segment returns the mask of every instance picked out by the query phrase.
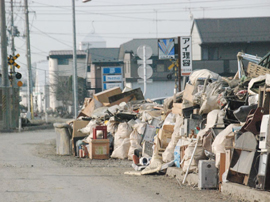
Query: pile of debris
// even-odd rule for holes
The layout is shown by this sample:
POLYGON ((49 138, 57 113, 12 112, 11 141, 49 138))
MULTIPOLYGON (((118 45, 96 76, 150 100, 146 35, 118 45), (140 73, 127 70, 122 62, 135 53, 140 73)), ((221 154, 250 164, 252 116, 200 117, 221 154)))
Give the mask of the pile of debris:
POLYGON ((270 165, 269 154, 270 140, 269 133, 270 115, 269 111, 270 99, 270 74, 267 74, 269 70, 257 64, 249 62, 248 67, 240 69, 245 76, 239 77, 239 72, 232 78, 226 78, 206 69, 193 71, 183 91, 165 100, 163 106, 149 100, 145 100, 140 89, 122 91, 117 87, 96 94, 91 98, 85 99, 84 106, 77 119, 70 123, 73 127, 72 140, 72 146, 73 154, 82 157, 88 156, 92 159, 105 159, 109 158, 128 159, 132 161, 132 166, 136 171, 126 173, 140 175, 163 172, 170 166, 175 166, 182 169, 184 176, 183 184, 189 173, 194 172, 199 174, 199 188, 218 188, 218 182, 230 181, 265 190, 270 190, 270 165))

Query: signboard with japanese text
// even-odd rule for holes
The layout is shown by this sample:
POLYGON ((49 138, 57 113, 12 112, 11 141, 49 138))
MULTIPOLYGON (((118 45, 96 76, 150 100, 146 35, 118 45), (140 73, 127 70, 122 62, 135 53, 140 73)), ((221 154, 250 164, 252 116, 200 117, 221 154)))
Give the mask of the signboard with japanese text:
POLYGON ((103 78, 103 82, 122 82, 122 75, 104 75, 103 78))
POLYGON ((171 38, 173 39, 158 39, 158 53, 159 59, 175 59, 175 39, 171 38))
POLYGON ((111 67, 102 67, 102 76, 101 74, 102 80, 102 89, 105 90, 112 88, 117 87, 123 88, 123 74, 122 67, 120 66, 113 67, 113 66, 111 67))
POLYGON ((192 71, 192 41, 190 36, 186 36, 188 37, 181 37, 180 40, 180 47, 181 49, 180 54, 181 62, 180 60, 181 72, 181 76, 189 76, 192 71))

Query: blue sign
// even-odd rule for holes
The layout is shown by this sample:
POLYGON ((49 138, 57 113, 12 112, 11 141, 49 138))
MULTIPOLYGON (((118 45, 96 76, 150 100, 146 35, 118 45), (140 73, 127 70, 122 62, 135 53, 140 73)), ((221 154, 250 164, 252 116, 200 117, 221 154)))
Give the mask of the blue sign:
POLYGON ((103 74, 122 74, 122 68, 120 67, 103 67, 103 74))
POLYGON ((120 83, 103 83, 103 90, 112 89, 110 88, 118 87, 123 88, 122 82, 120 83))
POLYGON ((174 39, 158 39, 158 45, 159 59, 174 59, 175 57, 175 50, 174 46, 175 44, 174 39))
POLYGON ((103 78, 103 82, 119 82, 120 81, 121 83, 122 79, 122 75, 104 75, 103 78))
POLYGON ((121 66, 113 66, 109 67, 102 67, 102 86, 103 90, 106 90, 111 88, 118 87, 123 88, 123 71, 121 66))

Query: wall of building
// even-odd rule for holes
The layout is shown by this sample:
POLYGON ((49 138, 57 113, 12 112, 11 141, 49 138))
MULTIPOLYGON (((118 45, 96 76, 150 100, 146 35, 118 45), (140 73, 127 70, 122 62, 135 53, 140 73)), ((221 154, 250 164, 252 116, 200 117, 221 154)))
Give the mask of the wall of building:
POLYGON ((192 59, 195 60, 201 60, 201 48, 200 43, 201 45, 201 39, 196 25, 194 25, 192 35, 192 59))
MULTIPOLYGON (((62 105, 63 104, 59 101, 57 101, 55 93, 52 92, 52 86, 57 84, 58 80, 57 79, 58 76, 72 76, 73 74, 73 58, 68 58, 68 62, 69 61, 67 65, 58 65, 58 59, 53 58, 49 58, 49 85, 51 86, 50 93, 50 102, 48 107, 54 109, 57 107, 62 105)), ((86 78, 87 74, 86 69, 87 71, 86 59, 84 58, 77 58, 77 76, 79 77, 86 78)))
MULTIPOLYGON (((149 98, 149 99, 153 98, 164 97, 168 97, 172 96, 174 92, 175 82, 173 81, 155 81, 152 83, 147 83, 146 89, 146 93, 145 97, 146 99, 149 98)), ((143 83, 133 82, 134 83, 128 82, 130 83, 126 83, 126 86, 133 89, 140 88, 141 88, 142 92, 144 92, 144 85, 143 83)))

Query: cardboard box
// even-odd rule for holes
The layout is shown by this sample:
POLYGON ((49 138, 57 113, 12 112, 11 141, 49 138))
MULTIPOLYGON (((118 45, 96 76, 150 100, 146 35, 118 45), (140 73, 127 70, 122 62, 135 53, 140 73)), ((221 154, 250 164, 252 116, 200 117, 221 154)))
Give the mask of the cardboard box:
POLYGON ((187 83, 185 87, 185 89, 183 95, 183 99, 184 99, 192 103, 193 103, 193 96, 195 93, 195 87, 192 85, 188 83, 187 83))
POLYGON ((103 104, 98 101, 97 101, 94 97, 89 104, 81 111, 80 116, 86 116, 91 117, 93 111, 98 108, 103 106, 103 104))
POLYGON ((110 89, 109 89, 96 94, 94 94, 94 97, 95 99, 103 104, 104 103, 110 103, 109 98, 109 97, 120 94, 122 93, 121 89, 119 87, 115 87, 110 89))
MULTIPOLYGON (((159 131, 160 147, 165 149, 168 145, 171 140, 172 135, 173 131, 173 128, 171 131, 171 128, 175 127, 172 124, 173 127, 168 127, 169 129, 169 130, 164 129, 164 125, 162 130, 161 128, 159 131)), ((171 125, 167 125, 167 126, 171 126, 171 125)))
POLYGON ((88 154, 89 152, 89 158, 92 159, 109 159, 109 151, 110 153, 109 146, 109 139, 91 139, 89 145, 89 149, 88 154))
POLYGON ((73 122, 73 129, 72 138, 77 137, 83 137, 87 136, 87 135, 80 132, 78 130, 83 128, 90 122, 88 121, 81 120, 77 120, 73 122))
POLYGON ((174 126, 176 125, 163 125, 163 130, 167 130, 165 131, 173 133, 174 131, 174 126))

